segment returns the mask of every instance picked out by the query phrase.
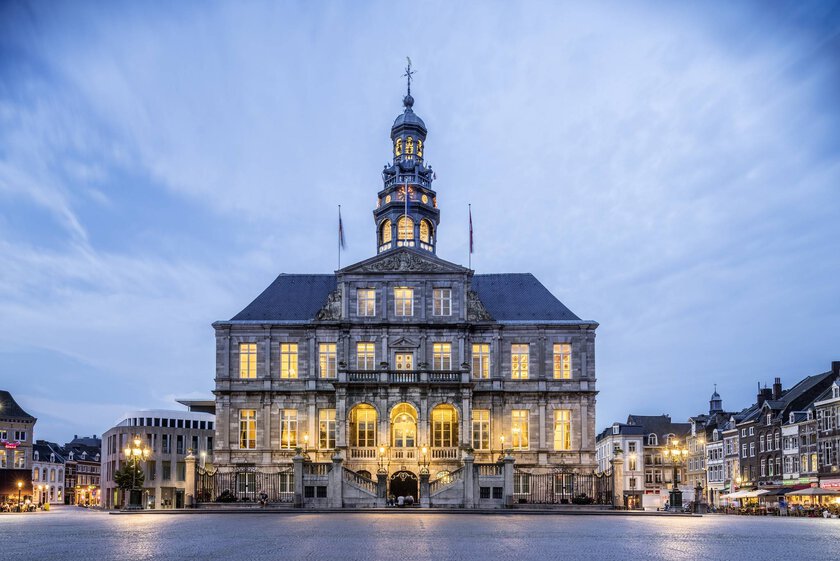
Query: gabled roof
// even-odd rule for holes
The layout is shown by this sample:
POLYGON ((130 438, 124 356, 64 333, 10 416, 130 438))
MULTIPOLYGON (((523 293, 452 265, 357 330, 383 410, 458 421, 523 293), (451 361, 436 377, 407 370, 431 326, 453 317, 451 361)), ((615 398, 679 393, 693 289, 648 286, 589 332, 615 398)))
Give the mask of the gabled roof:
POLYGON ((4 390, 0 390, 0 418, 7 419, 11 419, 19 421, 36 421, 36 418, 32 416, 22 409, 9 392, 4 390))
POLYGON ((564 321, 581 322, 580 318, 573 313, 530 273, 507 273, 499 274, 474 275, 472 283, 473 288, 489 313, 496 321, 527 321, 531 322, 548 321, 564 321))
POLYGON ((656 434, 660 442, 664 443, 663 439, 670 434, 677 436, 683 436, 690 433, 691 427, 689 423, 673 423, 669 415, 647 416, 630 414, 628 418, 627 424, 642 426, 645 430, 645 434, 656 434))

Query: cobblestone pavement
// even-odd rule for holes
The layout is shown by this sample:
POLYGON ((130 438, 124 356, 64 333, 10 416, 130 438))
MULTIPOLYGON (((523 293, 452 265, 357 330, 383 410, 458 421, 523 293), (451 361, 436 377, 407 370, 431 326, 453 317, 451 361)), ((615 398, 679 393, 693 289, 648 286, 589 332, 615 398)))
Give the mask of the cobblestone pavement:
POLYGON ((438 560, 600 560, 643 559, 672 561, 770 559, 823 561, 840 559, 840 520, 715 516, 688 518, 611 516, 434 514, 417 512, 212 514, 112 516, 102 512, 66 507, 47 513, 0 516, 0 550, 4 560, 149 560, 190 559, 206 561, 235 559, 262 560, 438 560))

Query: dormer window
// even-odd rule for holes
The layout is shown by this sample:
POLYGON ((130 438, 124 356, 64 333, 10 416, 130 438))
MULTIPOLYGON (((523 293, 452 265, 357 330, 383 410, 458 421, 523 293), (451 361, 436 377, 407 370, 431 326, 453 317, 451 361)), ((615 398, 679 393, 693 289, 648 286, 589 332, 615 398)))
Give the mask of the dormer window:
POLYGON ((658 444, 658 439, 656 434, 652 433, 648 435, 648 445, 651 446, 657 446, 658 444))
POLYGON ((839 387, 835 384, 832 388, 832 397, 835 398, 840 398, 840 387, 839 387))
MULTIPOLYGON (((39 461, 39 453, 40 452, 36 451, 34 453, 34 461, 39 461)), ((34 478, 37 479, 37 476, 34 478)))

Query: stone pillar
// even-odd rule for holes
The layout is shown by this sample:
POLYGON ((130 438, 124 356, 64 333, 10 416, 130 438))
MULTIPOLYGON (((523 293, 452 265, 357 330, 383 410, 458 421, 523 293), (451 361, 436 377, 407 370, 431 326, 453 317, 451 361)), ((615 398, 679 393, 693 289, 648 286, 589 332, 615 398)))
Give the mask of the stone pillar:
POLYGON ((303 507, 303 467, 304 457, 300 454, 296 454, 293 458, 294 482, 294 507, 299 508, 303 507))
POLYGON ((612 477, 613 507, 616 508, 623 508, 624 504, 623 494, 624 496, 624 461, 621 453, 618 453, 610 460, 612 468, 612 477))
POLYGON ((420 508, 430 508, 430 473, 422 473, 419 475, 420 481, 420 508))
POLYGON ((387 472, 377 472, 377 506, 384 507, 387 499, 387 482, 388 476, 387 472))
POLYGON ((185 459, 186 468, 185 481, 185 507, 190 508, 195 507, 196 487, 196 457, 195 457, 192 449, 190 449, 188 454, 185 459))
POLYGON ((343 459, 338 453, 332 457, 332 469, 329 474, 327 494, 328 494, 328 504, 330 508, 342 508, 343 504, 343 459))
POLYGON ((464 458, 464 467, 463 465, 464 475, 463 479, 464 485, 464 499, 463 508, 475 508, 476 499, 475 494, 475 487, 474 456, 471 454, 467 454, 464 458))
POLYGON ((505 507, 512 507, 513 503, 513 492, 514 488, 513 484, 514 466, 515 459, 509 455, 507 455, 503 458, 504 494, 505 507))

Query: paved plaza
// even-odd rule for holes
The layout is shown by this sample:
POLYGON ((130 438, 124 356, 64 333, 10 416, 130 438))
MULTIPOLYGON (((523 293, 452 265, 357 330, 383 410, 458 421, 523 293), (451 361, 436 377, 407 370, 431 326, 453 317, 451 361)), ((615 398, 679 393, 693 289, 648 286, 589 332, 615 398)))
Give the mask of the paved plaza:
POLYGON ((836 560, 840 531, 839 520, 723 516, 685 517, 593 516, 497 514, 441 514, 416 512, 192 514, 171 515, 151 514, 120 516, 69 507, 45 513, 0 516, 0 536, 4 559, 57 559, 136 560, 199 559, 203 561, 233 559, 266 560, 274 559, 359 560, 465 560, 512 559, 516 561, 545 560, 617 560, 621 559, 684 560, 801 559, 806 551, 809 561, 836 560))

